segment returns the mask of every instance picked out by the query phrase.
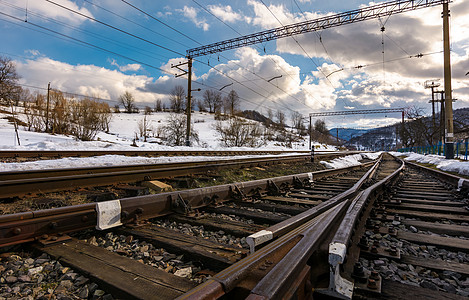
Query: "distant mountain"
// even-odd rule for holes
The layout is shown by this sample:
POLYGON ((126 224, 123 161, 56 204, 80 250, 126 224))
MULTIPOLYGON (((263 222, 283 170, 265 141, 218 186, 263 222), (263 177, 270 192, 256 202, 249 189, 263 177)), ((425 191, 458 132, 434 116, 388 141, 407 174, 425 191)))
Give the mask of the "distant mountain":
MULTIPOLYGON (((349 128, 338 128, 339 139, 350 141, 351 138, 360 136, 366 133, 369 130, 361 130, 349 128)), ((334 129, 330 129, 329 132, 332 136, 336 137, 337 135, 337 128, 332 128, 334 129)))

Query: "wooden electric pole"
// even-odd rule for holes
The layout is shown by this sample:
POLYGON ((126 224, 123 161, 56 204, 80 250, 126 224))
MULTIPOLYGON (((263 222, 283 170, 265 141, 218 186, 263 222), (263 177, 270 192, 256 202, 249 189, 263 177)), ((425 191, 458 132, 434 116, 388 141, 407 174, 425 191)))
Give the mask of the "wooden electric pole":
POLYGON ((49 109, 50 93, 50 83, 49 81, 47 91, 47 95, 46 112, 46 126, 45 131, 48 132, 49 122, 49 109))
POLYGON ((445 103, 445 157, 448 159, 454 159, 454 149, 453 144, 454 139, 453 116, 452 102, 453 102, 452 94, 451 79, 450 42, 449 21, 450 12, 448 6, 448 1, 443 3, 443 11, 442 15, 443 21, 443 32, 444 54, 444 81, 445 103))

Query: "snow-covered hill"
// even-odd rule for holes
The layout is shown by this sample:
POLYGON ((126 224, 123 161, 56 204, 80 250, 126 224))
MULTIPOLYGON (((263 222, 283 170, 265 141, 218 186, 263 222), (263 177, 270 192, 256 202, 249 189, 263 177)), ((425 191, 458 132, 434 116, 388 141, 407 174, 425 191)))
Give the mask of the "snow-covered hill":
MULTIPOLYGON (((219 140, 219 136, 214 127, 216 121, 213 114, 202 112, 194 112, 192 116, 194 130, 198 133, 200 142, 191 147, 181 146, 170 146, 163 144, 161 140, 156 137, 158 130, 162 130, 167 123, 170 113, 164 112, 153 113, 146 116, 151 130, 146 143, 142 138, 136 141, 137 147, 131 146, 138 132, 138 124, 145 118, 143 113, 134 114, 118 113, 113 113, 109 133, 99 132, 94 141, 78 141, 73 136, 57 135, 28 131, 23 126, 19 126, 18 131, 20 146, 18 143, 13 124, 5 118, 12 116, 8 107, 0 107, 0 150, 96 150, 100 149, 117 150, 206 150, 253 150, 245 147, 231 148, 223 147, 219 140)), ((255 149, 262 150, 308 150, 308 138, 304 137, 303 141, 293 144, 292 148, 288 148, 270 140, 267 144, 255 149)), ((335 150, 335 146, 322 145, 318 143, 314 143, 316 150, 335 150)), ((17 118, 26 122, 26 118, 21 112, 21 108, 17 108, 17 118)))

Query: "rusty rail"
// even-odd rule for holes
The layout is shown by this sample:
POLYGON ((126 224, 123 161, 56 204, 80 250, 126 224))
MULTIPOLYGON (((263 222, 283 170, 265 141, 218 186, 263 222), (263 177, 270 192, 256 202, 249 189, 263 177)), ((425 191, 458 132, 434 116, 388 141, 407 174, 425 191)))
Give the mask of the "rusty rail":
POLYGON ((236 290, 237 297, 248 297, 248 299, 277 299, 295 294, 307 283, 310 271, 306 262, 322 243, 331 233, 331 229, 341 217, 350 203, 349 199, 358 192, 358 190, 378 166, 378 162, 361 178, 360 182, 347 191, 307 211, 308 217, 304 215, 299 218, 293 217, 285 221, 278 230, 278 237, 270 243, 216 275, 204 283, 178 298, 182 299, 219 298, 236 290))
POLYGON ((339 174, 345 172, 368 167, 373 163, 363 165, 331 170, 325 170, 312 173, 307 173, 239 183, 222 185, 197 189, 128 198, 117 200, 51 209, 0 216, 0 246, 12 245, 39 239, 44 235, 59 234, 96 227, 103 219, 98 213, 98 207, 111 202, 119 207, 118 214, 114 217, 118 219, 116 223, 132 223, 137 221, 166 215, 178 210, 196 209, 211 204, 242 196, 259 190, 266 191, 274 185, 280 186, 284 184, 294 185, 304 181, 309 181, 311 177, 322 178, 339 174))

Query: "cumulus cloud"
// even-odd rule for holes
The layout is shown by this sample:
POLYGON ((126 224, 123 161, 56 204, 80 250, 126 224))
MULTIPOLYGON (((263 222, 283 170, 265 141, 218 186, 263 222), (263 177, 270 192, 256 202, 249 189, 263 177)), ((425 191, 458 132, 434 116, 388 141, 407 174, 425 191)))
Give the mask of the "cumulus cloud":
POLYGON ((197 27, 201 28, 205 31, 208 31, 210 26, 209 25, 204 18, 199 18, 198 15, 198 11, 193 7, 184 6, 184 8, 175 10, 181 13, 187 18, 193 22, 197 27))
POLYGON ((238 13, 233 11, 232 7, 229 5, 225 6, 219 5, 209 5, 207 6, 209 10, 209 11, 219 18, 225 22, 232 23, 236 22, 241 20, 242 18, 241 14, 238 13))
POLYGON ((115 102, 121 94, 127 91, 131 92, 135 97, 137 102, 153 103, 156 99, 166 96, 162 94, 143 92, 140 88, 145 86, 146 83, 153 81, 153 78, 141 75, 127 75, 116 70, 112 70, 92 65, 73 65, 55 60, 45 57, 37 57, 39 58, 27 60, 23 62, 17 61, 16 63, 18 72, 22 78, 21 82, 36 86, 47 86, 44 74, 47 74, 47 81, 50 81, 52 88, 67 92, 97 97, 115 102))
POLYGON ((117 63, 116 60, 112 59, 113 60, 110 60, 111 65, 118 67, 118 69, 122 72, 126 72, 131 71, 135 72, 141 69, 142 68, 140 64, 129 64, 122 66, 117 63))

